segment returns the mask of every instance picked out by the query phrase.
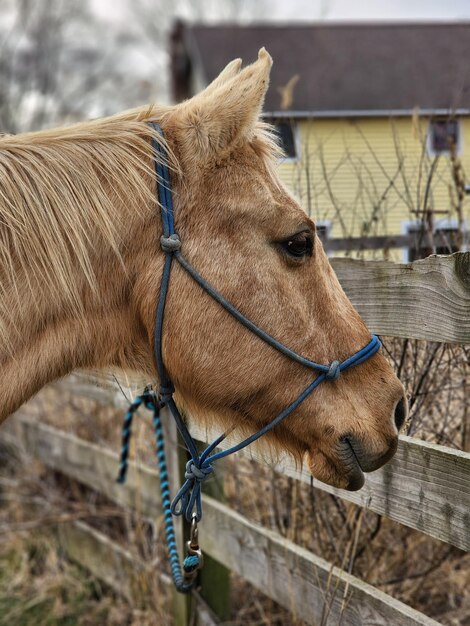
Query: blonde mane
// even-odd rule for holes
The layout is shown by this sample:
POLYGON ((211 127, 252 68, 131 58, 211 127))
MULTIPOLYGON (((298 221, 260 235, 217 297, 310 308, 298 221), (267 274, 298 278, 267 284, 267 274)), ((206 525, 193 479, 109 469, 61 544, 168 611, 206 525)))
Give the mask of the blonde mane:
MULTIPOLYGON (((103 245, 121 259, 121 239, 129 221, 142 217, 155 206, 154 168, 150 160, 150 141, 153 136, 161 143, 161 138, 147 122, 153 118, 161 119, 170 109, 147 107, 132 110, 107 118, 77 124, 69 127, 0 138, 0 343, 7 349, 7 335, 15 326, 15 318, 21 309, 21 301, 14 312, 11 306, 11 296, 16 294, 18 301, 24 292, 17 283, 19 275, 27 282, 29 296, 34 299, 34 286, 47 284, 51 298, 65 299, 72 312, 79 317, 81 310, 80 287, 84 277, 94 294, 98 295, 98 285, 93 268, 92 257, 97 246, 103 245), (3 304, 10 299, 10 307, 3 304)), ((268 127, 260 121, 251 144, 271 174, 280 151, 268 127)), ((176 158, 169 151, 172 170, 180 169, 176 158)))
POLYGON ((145 121, 158 112, 147 107, 104 119, 77 124, 70 127, 14 136, 5 136, 0 139, 0 339, 5 339, 6 328, 13 325, 12 309, 3 307, 7 293, 21 294, 17 280, 20 275, 28 281, 30 294, 34 299, 34 285, 47 283, 52 297, 63 297, 78 312, 80 308, 79 279, 80 273, 95 294, 98 287, 92 264, 93 248, 100 243, 108 247, 120 258, 121 234, 128 218, 142 215, 156 199, 149 185, 142 182, 155 176, 149 158, 150 140, 156 133, 145 121), (127 215, 121 213, 124 205, 127 215))

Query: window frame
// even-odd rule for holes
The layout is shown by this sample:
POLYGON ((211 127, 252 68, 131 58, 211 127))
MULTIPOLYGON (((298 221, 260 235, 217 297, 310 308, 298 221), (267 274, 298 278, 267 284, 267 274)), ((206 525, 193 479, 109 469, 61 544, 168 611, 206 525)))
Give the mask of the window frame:
POLYGON ((428 155, 433 157, 442 156, 451 156, 451 152, 449 149, 443 150, 435 150, 433 143, 433 122, 445 121, 446 122, 455 122, 457 126, 457 139, 455 151, 455 155, 461 155, 463 150, 463 137, 462 139, 463 126, 459 117, 448 115, 450 116, 436 116, 429 119, 426 141, 426 150, 428 155))
MULTIPOLYGON (((444 218, 436 221, 433 227, 433 237, 441 230, 454 230, 458 231, 459 227, 458 219, 454 218, 444 218)), ((413 230, 418 230, 422 223, 422 220, 408 220, 402 222, 401 225, 402 234, 406 235, 410 234, 413 230)), ((466 251, 467 247, 465 234, 469 231, 466 219, 463 224, 463 245, 459 251, 466 251)), ((410 249, 409 247, 405 247, 401 249, 402 251, 402 258, 405 263, 410 263, 409 257, 410 249)))
POLYGON ((323 239, 318 235, 324 246, 325 251, 328 256, 332 256, 332 252, 328 252, 327 245, 325 245, 331 237, 332 230, 333 224, 332 220, 324 219, 319 219, 315 221, 314 219, 317 232, 319 227, 326 229, 326 237, 327 238, 323 239))

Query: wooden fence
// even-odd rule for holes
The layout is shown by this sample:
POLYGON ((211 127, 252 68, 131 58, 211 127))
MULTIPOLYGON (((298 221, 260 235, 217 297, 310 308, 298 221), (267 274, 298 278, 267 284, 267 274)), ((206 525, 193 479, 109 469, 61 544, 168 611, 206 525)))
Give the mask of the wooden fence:
MULTIPOLYGON (((201 594, 220 618, 227 618, 228 570, 233 571, 308 624, 379 625, 431 625, 437 622, 341 570, 276 533, 246 519, 215 498, 204 495, 203 548, 211 560, 202 580, 201 594)), ((449 257, 433 257, 411 264, 333 259, 333 265, 345 290, 374 333, 470 345, 470 253, 458 253, 449 257)), ((464 550, 470 550, 470 453, 400 436, 398 451, 393 460, 380 470, 367 475, 364 488, 358 492, 345 492, 314 481, 314 486, 464 550)), ((115 483, 117 457, 115 453, 24 417, 16 416, 2 430, 2 437, 18 443, 47 467, 64 474, 107 496, 122 507, 138 507, 144 516, 154 518, 161 514, 155 470, 131 464, 128 481, 124 487, 115 483)), ((121 547, 83 523, 72 523, 61 526, 61 542, 72 557, 135 603, 144 590, 149 570, 121 547)), ((178 626, 189 624, 191 610, 196 610, 200 625, 217 623, 216 617, 200 601, 192 608, 184 597, 177 597, 173 605, 174 623, 178 626)), ((105 402, 116 401, 108 389, 91 387, 82 376, 60 384, 105 402)), ((310 474, 297 471, 289 458, 277 462, 276 471, 310 483, 310 474)), ((181 463, 173 430, 170 459, 175 476, 181 463)), ((196 430, 194 434, 203 440, 207 434, 196 430)), ((184 530, 179 528, 179 540, 183 540, 184 530)))

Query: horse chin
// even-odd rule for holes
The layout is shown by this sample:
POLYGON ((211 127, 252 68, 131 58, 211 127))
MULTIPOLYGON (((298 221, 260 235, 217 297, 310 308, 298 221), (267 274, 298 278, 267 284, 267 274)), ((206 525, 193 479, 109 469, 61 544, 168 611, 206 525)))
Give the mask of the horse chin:
POLYGON ((309 470, 314 478, 333 487, 343 489, 350 491, 356 491, 362 488, 365 480, 364 473, 357 460, 353 452, 349 453, 345 450, 340 450, 334 460, 319 450, 311 450, 307 454, 309 470))

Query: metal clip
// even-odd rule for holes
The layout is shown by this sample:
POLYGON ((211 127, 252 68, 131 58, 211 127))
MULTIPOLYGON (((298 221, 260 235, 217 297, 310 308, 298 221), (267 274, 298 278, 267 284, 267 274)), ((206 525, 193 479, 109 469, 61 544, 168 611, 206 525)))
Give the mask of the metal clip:
POLYGON ((186 580, 192 580, 197 576, 197 572, 203 567, 204 561, 202 552, 199 546, 198 539, 198 534, 197 517, 195 512, 192 517, 190 531, 190 537, 186 544, 186 550, 188 556, 198 556, 198 565, 193 571, 189 572, 185 572, 184 576, 186 580))

